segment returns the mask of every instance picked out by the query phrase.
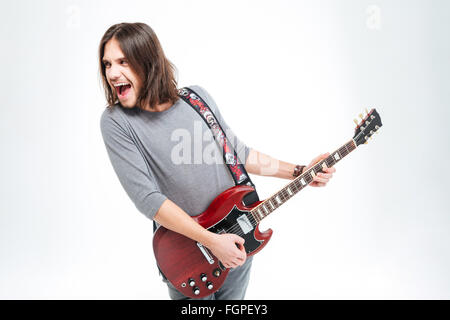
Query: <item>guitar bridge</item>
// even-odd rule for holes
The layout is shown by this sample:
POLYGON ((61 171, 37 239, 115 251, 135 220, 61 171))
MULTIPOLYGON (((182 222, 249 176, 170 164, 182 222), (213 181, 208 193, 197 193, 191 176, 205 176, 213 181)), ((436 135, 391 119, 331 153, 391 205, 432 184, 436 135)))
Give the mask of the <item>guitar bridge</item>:
POLYGON ((214 260, 207 249, 201 243, 197 242, 197 245, 202 253, 205 257, 209 264, 213 264, 214 262, 214 260))

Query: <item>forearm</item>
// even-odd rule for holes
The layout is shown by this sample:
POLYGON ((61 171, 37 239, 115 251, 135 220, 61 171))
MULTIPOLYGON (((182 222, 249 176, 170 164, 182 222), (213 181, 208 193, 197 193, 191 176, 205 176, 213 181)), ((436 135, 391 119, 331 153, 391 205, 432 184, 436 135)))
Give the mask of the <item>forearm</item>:
POLYGON ((208 247, 210 246, 215 239, 216 234, 209 231, 204 228, 193 219, 183 210, 173 202, 167 199, 161 206, 155 215, 154 220, 166 228, 175 232, 182 234, 187 237, 203 244, 208 247))
POLYGON ((216 256, 223 264, 226 268, 233 268, 243 264, 246 259, 246 254, 244 246, 244 239, 235 234, 216 234, 205 229, 193 219, 183 210, 170 200, 166 200, 161 206, 153 219, 166 228, 183 235, 195 241, 199 242, 209 248, 214 256, 216 256))
POLYGON ((246 162, 245 167, 248 173, 265 176, 277 177, 287 179, 293 179, 293 174, 296 164, 289 163, 284 161, 278 160, 270 156, 255 150, 251 149, 246 162))

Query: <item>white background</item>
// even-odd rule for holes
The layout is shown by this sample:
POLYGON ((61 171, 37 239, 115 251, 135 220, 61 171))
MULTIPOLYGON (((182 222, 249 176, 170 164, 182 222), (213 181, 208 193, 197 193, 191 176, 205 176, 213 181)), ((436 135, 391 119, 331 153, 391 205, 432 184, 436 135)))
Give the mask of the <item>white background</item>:
MULTIPOLYGON (((267 248, 256 254, 247 299, 450 299, 450 253, 448 189, 450 75, 450 5, 448 1, 367 1, 363 0, 327 1, 30 1, 1 2, 1 110, 0 295, 0 299, 168 299, 167 289, 158 276, 152 249, 152 223, 134 207, 119 183, 110 163, 100 134, 99 121, 105 102, 98 75, 97 54, 99 40, 108 27, 118 22, 146 22, 157 32, 167 56, 178 68, 179 86, 197 84, 206 88, 215 99, 228 123, 240 138, 250 146, 280 159, 296 163, 307 163, 318 154, 335 149, 353 137, 353 118, 366 108, 377 107, 384 124, 379 134, 337 165, 337 173, 326 188, 308 188, 264 221, 260 229, 271 227, 275 233, 267 248)), ((286 181, 272 178, 252 177, 263 199, 285 185, 286 181)))

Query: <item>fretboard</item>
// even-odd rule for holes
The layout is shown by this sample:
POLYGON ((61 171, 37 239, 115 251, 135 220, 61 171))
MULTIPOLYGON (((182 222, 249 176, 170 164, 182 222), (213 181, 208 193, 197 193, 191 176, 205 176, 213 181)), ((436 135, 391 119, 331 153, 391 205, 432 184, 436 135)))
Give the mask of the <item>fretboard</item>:
POLYGON ((322 160, 293 180, 289 184, 273 195, 265 200, 252 210, 250 212, 253 217, 255 222, 258 223, 276 209, 312 182, 316 174, 323 171, 323 167, 332 167, 356 148, 356 143, 352 140, 351 140, 340 148, 330 154, 330 156, 322 160))

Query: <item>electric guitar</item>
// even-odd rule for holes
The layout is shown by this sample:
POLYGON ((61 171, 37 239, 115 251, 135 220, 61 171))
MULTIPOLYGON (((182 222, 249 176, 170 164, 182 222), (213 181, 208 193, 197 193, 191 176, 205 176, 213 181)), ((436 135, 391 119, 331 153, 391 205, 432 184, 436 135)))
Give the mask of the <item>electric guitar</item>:
MULTIPOLYGON (((382 126, 380 117, 376 110, 372 109, 369 113, 366 109, 366 116, 360 115, 361 121, 354 120, 357 125, 354 136, 351 140, 322 160, 304 172, 272 196, 263 201, 259 201, 249 206, 245 206, 243 202, 244 196, 253 191, 252 187, 245 185, 238 185, 226 190, 214 199, 206 211, 192 218, 202 226, 212 232, 220 234, 229 233, 234 233, 245 239, 244 247, 248 257, 260 251, 268 242, 273 234, 271 229, 261 232, 259 228, 259 222, 312 182, 316 174, 324 168, 333 166, 360 145, 364 143, 382 126)), ((215 256, 203 245, 189 238, 160 226, 154 234, 153 247, 155 256, 159 269, 178 291, 187 297, 198 298, 212 294, 222 286, 229 272, 215 256)))

